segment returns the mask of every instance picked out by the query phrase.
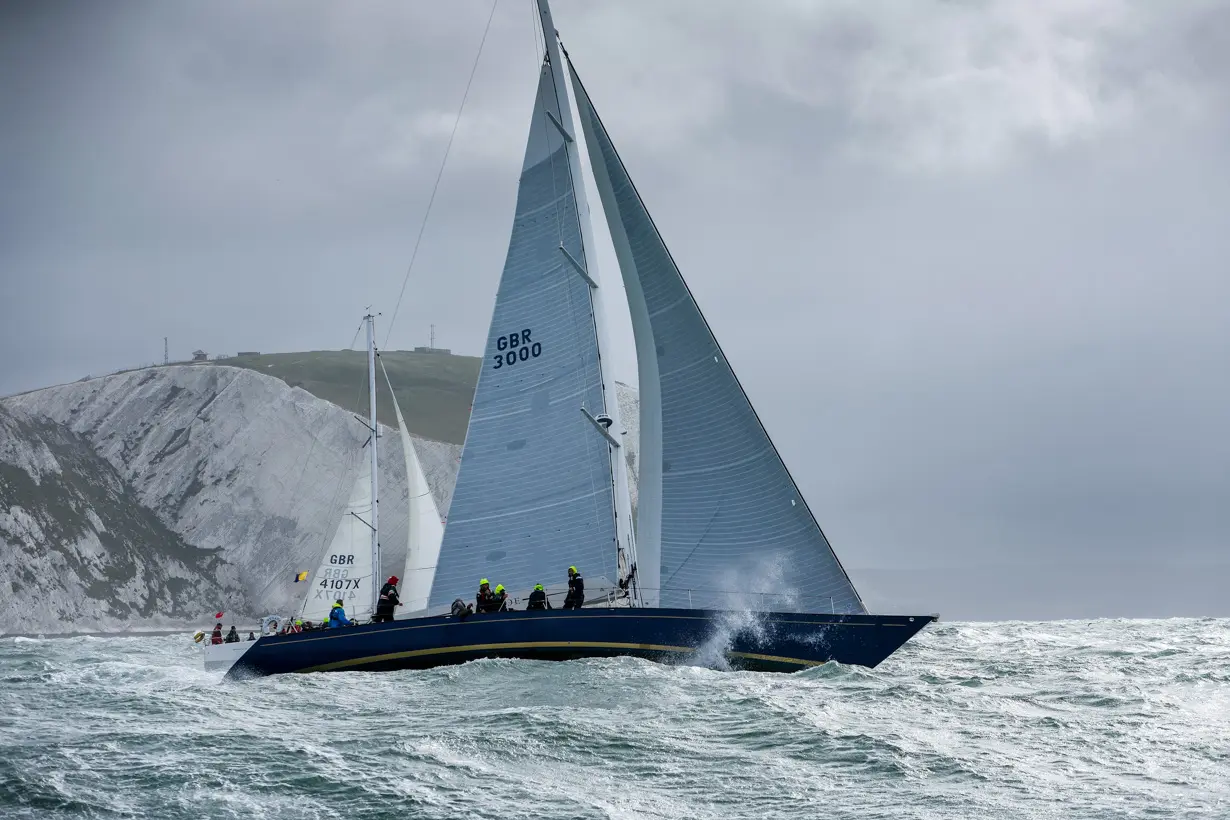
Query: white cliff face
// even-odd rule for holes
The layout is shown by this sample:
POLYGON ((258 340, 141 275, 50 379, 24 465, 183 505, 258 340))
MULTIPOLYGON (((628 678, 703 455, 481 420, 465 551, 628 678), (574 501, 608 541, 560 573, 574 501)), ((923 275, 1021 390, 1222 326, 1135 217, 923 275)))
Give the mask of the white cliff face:
MULTIPOLYGON (((356 471, 365 468, 367 429, 347 411, 274 378, 239 368, 181 366, 145 370, 47 389, 7 399, 6 405, 29 416, 49 419, 84 438, 132 488, 139 502, 188 543, 203 549, 216 550, 242 579, 233 599, 217 601, 216 608, 253 614, 296 609, 305 587, 292 584, 295 571, 314 568, 342 512, 356 471)), ((386 567, 400 567, 404 560, 406 524, 405 478, 398 437, 385 429, 380 439, 382 544, 386 567)), ((447 510, 460 447, 417 439, 418 454, 441 509, 447 510)))
POLYGON ((18 410, 0 406, 0 632, 54 633, 82 630, 101 631, 125 629, 136 621, 147 627, 183 625, 211 614, 214 603, 235 594, 238 575, 215 551, 192 548, 140 503, 135 492, 112 465, 97 455, 89 442, 51 421, 32 418, 18 410))
MULTIPOLYGON (((214 366, 174 366, 148 369, 54 387, 5 399, 0 408, 9 412, 9 426, 0 426, 0 466, 32 487, 69 474, 56 443, 34 429, 55 431, 94 458, 94 465, 78 465, 87 472, 105 469, 117 485, 115 504, 141 511, 182 549, 210 556, 211 563, 166 563, 162 573, 200 594, 192 617, 218 610, 249 616, 296 611, 308 589, 292 581, 296 572, 315 568, 343 512, 357 470, 367 469, 367 428, 349 411, 253 370, 214 366)), ((81 527, 49 531, 43 513, 28 509, 30 503, 0 495, 0 533, 6 556, 17 550, 38 564, 31 577, 45 578, 57 571, 49 556, 72 554, 78 563, 89 565, 109 516, 102 503, 81 508, 81 527)), ((396 431, 383 428, 379 441, 382 572, 399 573, 405 561, 408 511, 405 468, 396 431)), ((462 447, 416 438, 412 440, 442 516, 447 514, 462 447)), ((107 593, 87 600, 109 601, 122 598, 143 602, 126 616, 143 627, 157 614, 184 611, 169 604, 156 584, 139 575, 105 582, 91 575, 91 584, 114 583, 107 593)), ((61 598, 22 597, 17 606, 63 613, 64 631, 94 628, 93 620, 125 616, 67 604, 80 590, 66 587, 61 598)), ((639 425, 635 390, 619 384, 626 453, 635 477, 639 425)), ((135 557, 156 548, 131 538, 128 546, 135 557)), ((46 615, 29 622, 56 623, 61 616, 46 615)), ((413 420, 414 407, 402 409, 413 420)))

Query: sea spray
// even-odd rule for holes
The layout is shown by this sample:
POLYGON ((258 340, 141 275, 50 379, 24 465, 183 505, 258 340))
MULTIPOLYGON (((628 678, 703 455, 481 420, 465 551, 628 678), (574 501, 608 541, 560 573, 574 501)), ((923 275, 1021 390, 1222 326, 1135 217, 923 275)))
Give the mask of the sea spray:
POLYGON ((770 551, 758 553, 746 559, 736 568, 732 568, 717 574, 711 580, 711 589, 722 590, 720 608, 731 610, 766 611, 792 611, 798 608, 800 599, 805 597, 792 578, 784 555, 770 551))
POLYGON ((771 626, 761 613, 748 609, 723 611, 714 621, 713 631, 689 658, 685 658, 685 663, 726 671, 731 670, 730 653, 736 641, 758 645, 764 643, 770 635, 771 626))

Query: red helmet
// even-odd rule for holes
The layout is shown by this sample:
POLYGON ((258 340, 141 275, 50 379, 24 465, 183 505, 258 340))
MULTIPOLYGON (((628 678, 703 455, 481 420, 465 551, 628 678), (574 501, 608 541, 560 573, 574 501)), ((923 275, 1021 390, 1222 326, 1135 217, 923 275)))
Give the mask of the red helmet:
POLYGON ((395 584, 399 582, 399 578, 398 577, 394 575, 389 577, 388 582, 389 583, 395 584))

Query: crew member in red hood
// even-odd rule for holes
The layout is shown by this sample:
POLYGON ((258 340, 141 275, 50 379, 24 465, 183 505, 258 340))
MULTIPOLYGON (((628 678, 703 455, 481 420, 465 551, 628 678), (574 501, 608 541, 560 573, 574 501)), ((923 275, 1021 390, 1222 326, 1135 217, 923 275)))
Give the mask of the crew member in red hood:
POLYGON ((380 592, 373 621, 375 623, 394 621, 394 607, 402 605, 399 599, 397 588, 399 580, 398 576, 390 576, 380 592))

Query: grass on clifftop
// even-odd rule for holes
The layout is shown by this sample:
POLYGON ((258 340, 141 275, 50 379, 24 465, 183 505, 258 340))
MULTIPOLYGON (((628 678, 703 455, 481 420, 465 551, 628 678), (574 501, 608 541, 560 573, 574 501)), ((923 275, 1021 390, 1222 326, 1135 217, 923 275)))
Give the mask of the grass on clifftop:
MULTIPOLYGON (((463 443, 481 362, 480 358, 440 353, 420 353, 405 351, 383 351, 380 355, 411 433, 425 438, 457 444, 463 443)), ((368 413, 367 351, 346 350, 254 355, 214 360, 211 364, 246 368, 280 378, 293 387, 299 387, 322 399, 364 416, 368 413)), ((396 428, 396 419, 386 383, 378 365, 377 370, 377 415, 381 423, 396 428)))

